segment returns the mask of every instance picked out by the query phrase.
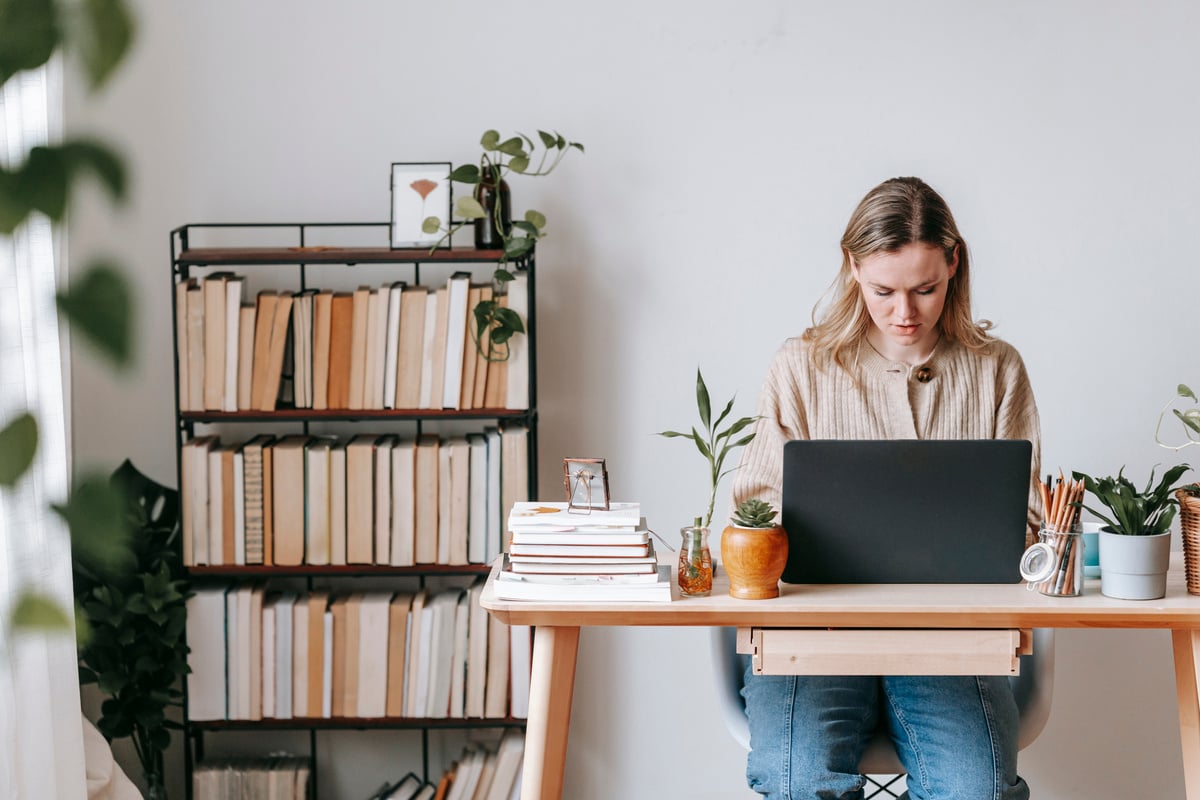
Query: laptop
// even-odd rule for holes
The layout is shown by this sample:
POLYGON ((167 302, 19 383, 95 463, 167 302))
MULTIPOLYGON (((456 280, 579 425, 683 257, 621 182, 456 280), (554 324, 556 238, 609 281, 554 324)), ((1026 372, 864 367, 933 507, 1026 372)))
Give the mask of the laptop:
POLYGON ((1033 445, 1024 440, 796 440, 785 443, 782 494, 782 523, 788 535, 789 553, 782 581, 793 583, 1019 583, 1019 560, 1024 550, 1033 445))

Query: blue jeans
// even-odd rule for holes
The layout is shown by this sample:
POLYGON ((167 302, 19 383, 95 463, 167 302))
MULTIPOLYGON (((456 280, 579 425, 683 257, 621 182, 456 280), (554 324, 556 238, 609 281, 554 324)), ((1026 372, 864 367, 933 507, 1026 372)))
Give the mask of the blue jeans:
POLYGON ((748 786, 771 800, 861 800, 865 781, 857 768, 866 744, 880 725, 886 730, 908 775, 906 796, 912 800, 1027 800, 1030 789, 1016 773, 1018 714, 1007 676, 902 676, 886 677, 754 676, 748 665, 742 694, 746 702, 752 747, 747 764, 748 786))

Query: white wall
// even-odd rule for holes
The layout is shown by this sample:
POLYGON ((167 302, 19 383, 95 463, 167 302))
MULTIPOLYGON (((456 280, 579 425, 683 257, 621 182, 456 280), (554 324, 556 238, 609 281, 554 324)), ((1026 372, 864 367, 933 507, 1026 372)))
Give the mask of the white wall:
MULTIPOLYGON (((386 220, 390 161, 473 161, 480 132, 555 128, 587 145, 548 180, 512 180, 514 201, 547 213, 550 235, 539 252, 541 489, 555 497, 562 456, 605 455, 617 496, 642 501, 652 526, 671 534, 706 503, 705 466, 685 443, 654 438, 653 431, 693 424, 693 374, 701 365, 716 399, 738 395, 737 413, 750 413, 768 361, 781 340, 800 331, 838 264, 837 238, 864 191, 889 176, 919 174, 945 194, 973 251, 976 309, 1023 352, 1039 400, 1046 467, 1108 473, 1124 464, 1140 481, 1151 465, 1180 459, 1152 443, 1156 416, 1179 382, 1200 382, 1193 232, 1200 220, 1195 89, 1200 9, 1191 3, 1018 2, 1005 4, 752 2, 440 3, 291 0, 139 3, 140 40, 117 82, 101 99, 68 98, 70 128, 101 132, 122 146, 134 170, 131 204, 115 216, 92 196, 71 227, 73 253, 115 252, 134 274, 140 293, 141 367, 119 382, 78 352, 74 360, 75 451, 79 462, 115 464, 126 455, 168 484, 173 482, 168 230, 187 221, 386 220)), ((718 720, 702 631, 588 630, 583 636, 567 777, 570 798, 744 796, 744 758, 718 720)), ((1022 771, 1039 797, 1174 797, 1183 793, 1169 641, 1165 632, 1066 632, 1060 635, 1054 713, 1042 738, 1022 755, 1022 771)), ((346 750, 338 771, 354 773, 354 750, 346 750)), ((725 486, 716 518, 728 511, 725 486)))

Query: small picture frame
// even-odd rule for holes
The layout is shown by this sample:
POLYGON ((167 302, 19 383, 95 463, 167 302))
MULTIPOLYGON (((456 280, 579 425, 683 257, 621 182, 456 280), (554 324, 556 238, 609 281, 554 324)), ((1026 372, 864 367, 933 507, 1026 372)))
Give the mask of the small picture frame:
POLYGON ((449 177, 452 167, 451 162, 431 162, 409 163, 396 162, 391 164, 391 200, 390 243, 391 249, 425 247, 432 247, 443 237, 444 232, 425 233, 422 228, 425 218, 438 217, 444 227, 449 225, 452 205, 452 189, 449 177))
POLYGON ((592 510, 609 510, 609 484, 605 459, 601 458, 564 458, 564 487, 566 491, 569 512, 580 513, 588 513, 592 510))

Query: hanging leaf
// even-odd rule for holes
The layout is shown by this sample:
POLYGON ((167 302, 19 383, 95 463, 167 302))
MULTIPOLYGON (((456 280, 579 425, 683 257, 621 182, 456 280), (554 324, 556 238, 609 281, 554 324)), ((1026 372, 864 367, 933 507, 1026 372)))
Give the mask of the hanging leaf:
POLYGON ((506 258, 515 260, 523 257, 532 250, 535 240, 531 238, 522 236, 508 239, 504 249, 504 253, 506 258))
POLYGON ((35 418, 30 413, 23 413, 7 425, 0 433, 0 486, 13 487, 31 465, 35 456, 38 443, 38 430, 35 418))
POLYGON ((525 173, 529 165, 529 158, 523 155, 512 157, 509 163, 509 168, 513 171, 520 174, 525 173))
POLYGON ((52 507, 66 522, 70 531, 73 559, 102 574, 115 574, 127 568, 132 557, 128 547, 130 532, 129 520, 125 509, 125 499, 119 489, 103 476, 90 476, 76 485, 66 503, 52 507))
POLYGON ((12 624, 15 629, 35 629, 55 631, 69 631, 71 624, 67 615, 54 599, 44 595, 30 592, 20 595, 12 612, 12 624))
POLYGON ((539 230, 539 231, 545 227, 546 223, 546 218, 542 213, 531 209, 526 211, 524 216, 525 220, 539 230))
POLYGON ((511 157, 525 156, 527 155, 524 149, 524 144, 519 136, 514 136, 499 144, 496 149, 500 152, 511 157))
POLYGON ((698 410, 702 424, 707 429, 711 428, 710 420, 711 416, 710 396, 700 370, 699 367, 697 371, 696 393, 698 410))
POLYGON ((70 181, 76 180, 86 171, 90 171, 108 191, 112 199, 120 201, 125 197, 127 182, 125 168, 121 160, 113 151, 103 144, 87 140, 74 140, 65 143, 59 147, 60 157, 70 181))
POLYGON ((67 293, 60 292, 57 296, 58 307, 65 313, 74 327, 81 332, 119 367, 127 366, 131 359, 131 335, 132 301, 127 282, 115 267, 105 261, 91 264, 80 280, 74 282, 67 293))
POLYGON ((480 143, 484 150, 491 151, 497 150, 500 142, 500 135, 498 131, 489 129, 481 137, 480 143))
POLYGON ((486 217, 487 213, 480 203, 473 197, 469 196, 465 196, 457 199, 455 203, 455 210, 457 215, 463 219, 477 219, 486 217))
POLYGON ((32 209, 42 212, 55 221, 61 220, 65 212, 69 186, 69 173, 60 147, 33 147, 25 163, 16 174, 17 186, 32 209))
POLYGON ((548 149, 555 148, 557 145, 557 137, 539 129, 538 134, 544 147, 548 149))
POLYGON ((422 224, 422 232, 426 234, 436 234, 441 228, 440 218, 434 216, 426 217, 422 224))
POLYGON ((82 7, 85 24, 82 28, 80 48, 92 90, 102 86, 109 78, 128 50, 134 34, 134 25, 132 17, 122 0, 84 0, 82 7))
POLYGON ((477 184, 480 179, 480 170, 475 164, 465 164, 455 169, 450 173, 449 178, 451 181, 470 184, 477 184))
POLYGON ((1190 399, 1193 401, 1197 401, 1197 396, 1187 385, 1179 384, 1177 391, 1179 396, 1190 399))
POLYGON ((21 71, 35 68, 47 63, 61 40, 61 33, 56 4, 53 0, 0 0, 0 84, 5 83, 13 75, 21 71))

